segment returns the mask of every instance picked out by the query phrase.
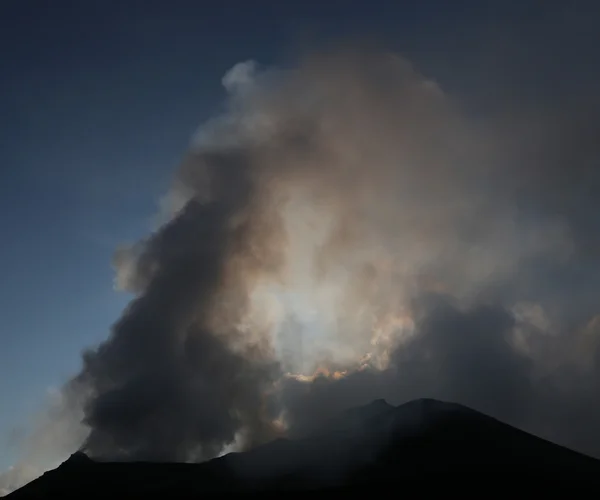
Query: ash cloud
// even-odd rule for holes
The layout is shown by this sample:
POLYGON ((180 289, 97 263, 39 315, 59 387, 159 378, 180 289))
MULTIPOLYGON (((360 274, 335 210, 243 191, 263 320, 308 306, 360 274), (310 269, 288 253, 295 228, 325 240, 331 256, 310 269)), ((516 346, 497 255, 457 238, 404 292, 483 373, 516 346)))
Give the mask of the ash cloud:
POLYGON ((341 410, 382 397, 395 404, 415 397, 437 397, 466 404, 533 432, 600 457, 598 386, 598 305, 594 293, 598 283, 594 186, 598 187, 597 107, 572 104, 542 113, 514 113, 514 119, 484 124, 472 121, 444 91, 402 58, 378 48, 335 47, 304 56, 288 69, 261 71, 253 61, 236 66, 223 80, 229 94, 227 113, 206 123, 195 138, 164 202, 163 225, 145 240, 119 251, 115 258, 119 286, 136 294, 104 344, 85 353, 83 369, 73 382, 85 389, 83 422, 90 431, 82 447, 93 456, 104 459, 204 460, 226 449, 251 447, 281 434, 300 435, 341 410))
POLYGON ((86 445, 90 452, 110 457, 117 450, 132 458, 142 454, 165 459, 207 458, 243 435, 253 444, 272 437, 279 431, 272 423, 278 416, 292 434, 311 427, 327 414, 383 396, 394 403, 415 397, 432 396, 462 402, 527 429, 590 451, 599 444, 585 443, 552 416, 555 407, 573 411, 594 392, 575 389, 595 378, 595 364, 585 374, 575 345, 597 310, 587 291, 598 282, 591 272, 583 277, 580 264, 590 257, 590 235, 580 185, 594 181, 591 114, 561 107, 560 122, 530 118, 526 134, 490 125, 477 129, 435 82, 428 80, 403 58, 369 47, 338 47, 301 58, 292 69, 260 73, 254 61, 237 65, 222 80, 230 95, 230 110, 202 128, 180 170, 170 196, 181 201, 171 220, 144 244, 136 259, 125 261, 131 287, 140 294, 116 326, 109 342, 87 356, 82 376, 96 390, 85 411, 91 433, 86 445))

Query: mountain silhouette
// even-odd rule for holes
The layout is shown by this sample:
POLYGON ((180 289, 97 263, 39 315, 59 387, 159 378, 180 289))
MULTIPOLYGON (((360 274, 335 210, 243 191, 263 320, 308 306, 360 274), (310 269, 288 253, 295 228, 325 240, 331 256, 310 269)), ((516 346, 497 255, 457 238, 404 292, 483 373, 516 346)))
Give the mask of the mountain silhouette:
POLYGON ((229 454, 201 464, 147 463, 110 463, 93 461, 81 452, 76 453, 60 466, 7 496, 10 500, 46 498, 105 498, 116 497, 138 498, 156 495, 167 498, 195 498, 202 494, 221 493, 242 495, 292 493, 316 494, 348 493, 396 495, 433 492, 475 495, 534 493, 573 494, 577 492, 600 492, 600 461, 546 441, 462 405, 421 398, 394 408, 382 399, 368 405, 346 411, 309 436, 295 440, 280 439, 246 452, 229 454))

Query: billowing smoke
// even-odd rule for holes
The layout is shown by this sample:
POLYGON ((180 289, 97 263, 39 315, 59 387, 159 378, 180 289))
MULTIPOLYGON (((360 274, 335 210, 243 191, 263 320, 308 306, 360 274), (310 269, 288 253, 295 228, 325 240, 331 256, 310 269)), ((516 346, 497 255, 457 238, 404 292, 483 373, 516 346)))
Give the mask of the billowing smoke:
POLYGON ((395 404, 416 397, 435 397, 464 403, 538 434, 591 453, 600 454, 600 406, 597 402, 600 325, 595 288, 598 283, 595 188, 598 184, 597 115, 593 105, 548 110, 549 116, 521 114, 506 123, 474 123, 444 91, 399 56, 375 49, 347 48, 327 50, 301 58, 287 69, 261 70, 253 61, 236 65, 222 80, 229 94, 227 111, 201 128, 164 201, 163 225, 144 240, 116 252, 117 284, 136 295, 103 344, 85 353, 83 369, 70 386, 84 388, 84 422, 90 431, 82 446, 92 456, 107 459, 203 460, 228 449, 254 446, 284 432, 294 435, 307 431, 337 411, 382 397, 395 404))

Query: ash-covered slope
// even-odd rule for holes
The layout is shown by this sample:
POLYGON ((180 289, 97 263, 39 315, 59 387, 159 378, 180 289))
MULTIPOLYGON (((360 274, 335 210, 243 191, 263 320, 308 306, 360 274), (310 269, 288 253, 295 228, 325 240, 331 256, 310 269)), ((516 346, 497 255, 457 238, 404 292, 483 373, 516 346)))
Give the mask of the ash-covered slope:
POLYGON ((386 492, 414 487, 420 490, 483 494, 497 493, 501 489, 559 492, 572 494, 575 490, 600 491, 600 462, 531 435, 463 406, 422 398, 394 408, 382 400, 346 412, 319 431, 302 440, 278 440, 245 453, 235 453, 201 464, 97 463, 78 452, 59 467, 9 495, 10 499, 35 498, 93 498, 117 496, 138 497, 156 494, 171 498, 188 498, 206 492, 250 493, 300 490, 309 493, 339 491, 386 492))

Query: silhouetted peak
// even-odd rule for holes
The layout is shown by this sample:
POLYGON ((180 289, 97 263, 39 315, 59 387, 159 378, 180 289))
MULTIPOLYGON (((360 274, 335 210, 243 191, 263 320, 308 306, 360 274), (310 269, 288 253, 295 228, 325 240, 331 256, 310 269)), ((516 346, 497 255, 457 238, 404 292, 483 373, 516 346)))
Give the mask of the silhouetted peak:
POLYGON ((395 408, 384 400, 386 399, 377 399, 366 405, 358 407, 352 408, 346 411, 346 414, 361 417, 359 418, 363 419, 369 418, 385 413, 395 408))
POLYGON ((459 404, 447 402, 431 398, 420 398, 405 403, 397 407, 399 411, 408 411, 417 410, 425 414, 432 414, 446 412, 469 411, 473 411, 459 404))
POLYGON ((456 418, 462 421, 466 419, 472 421, 473 417, 478 420, 490 418, 459 404, 451 403, 429 398, 422 398, 409 401, 395 408, 392 414, 392 422, 389 423, 395 432, 407 436, 412 434, 426 432, 430 426, 440 422, 457 422, 456 418))
MULTIPOLYGON (((464 493, 465 470, 491 484, 501 484, 508 476, 514 483, 527 481, 536 491, 545 486, 544 491, 567 493, 573 497, 573 485, 578 484, 599 491, 600 465, 598 461, 547 442, 462 405, 431 399, 419 399, 394 407, 380 399, 345 413, 327 429, 331 432, 299 440, 278 440, 249 452, 234 453, 202 464, 103 463, 92 460, 82 451, 73 454, 59 469, 51 471, 12 494, 9 498, 107 498, 112 495, 142 497, 150 495, 168 498, 188 498, 217 493, 246 493, 250 496, 260 492, 337 492, 381 495, 401 484, 422 487, 444 488, 457 487, 464 493)), ((476 482, 466 485, 479 488, 476 482)))
POLYGON ((70 465, 68 466, 75 465, 79 466, 82 465, 88 465, 94 463, 93 460, 88 457, 86 453, 80 450, 72 454, 63 464, 63 465, 70 465))
POLYGON ((394 407, 388 403, 385 399, 381 398, 373 401, 365 407, 376 411, 385 411, 390 409, 394 407))

